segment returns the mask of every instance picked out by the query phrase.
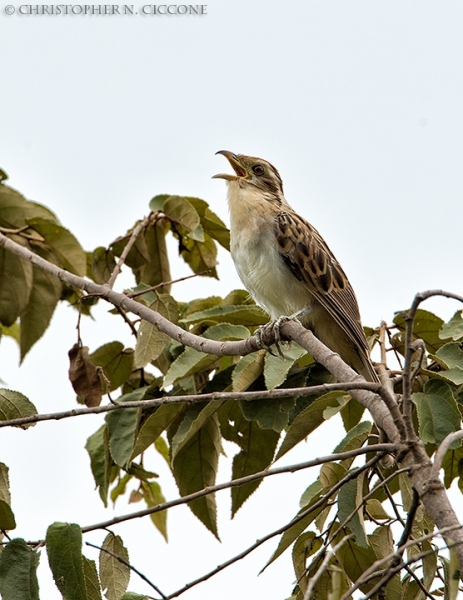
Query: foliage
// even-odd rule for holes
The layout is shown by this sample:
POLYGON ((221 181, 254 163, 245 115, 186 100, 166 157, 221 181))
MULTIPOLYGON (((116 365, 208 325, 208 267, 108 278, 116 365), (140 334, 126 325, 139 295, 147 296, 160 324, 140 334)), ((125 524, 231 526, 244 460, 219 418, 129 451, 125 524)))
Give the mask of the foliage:
MULTIPOLYGON (((216 496, 200 492, 215 485, 223 439, 236 444, 231 479, 245 478, 269 469, 278 459, 336 414, 341 413, 346 435, 332 450, 340 454, 377 443, 378 427, 362 415, 364 409, 343 390, 246 400, 242 392, 307 387, 333 382, 332 376, 297 344, 283 348, 284 359, 262 351, 242 357, 208 354, 182 345, 146 321, 135 322, 120 307, 112 314, 124 319, 136 337, 133 350, 117 340, 90 351, 79 337, 70 352, 70 378, 80 404, 97 408, 106 394, 117 394, 118 409, 108 412, 86 445, 98 494, 105 505, 125 494, 147 505, 155 528, 167 539, 165 500, 157 474, 143 469, 143 454, 154 451, 168 460, 181 497, 199 493, 187 503, 193 513, 218 539, 216 496), (234 392, 234 399, 213 399, 203 394, 234 392), (189 396, 189 400, 175 401, 178 396, 189 396), (149 401, 164 398, 156 405, 149 401)), ((314 599, 342 598, 357 580, 364 595, 381 588, 388 598, 410 600, 423 597, 423 590, 454 599, 459 589, 455 557, 441 557, 429 536, 436 526, 422 506, 416 506, 409 478, 398 465, 384 466, 371 451, 365 459, 343 458, 327 461, 300 500, 300 510, 282 532, 267 567, 291 546, 297 583, 290 598, 303 600, 311 584, 314 599), (420 541, 408 548, 408 558, 427 550, 431 551, 403 572, 380 571, 393 563, 394 545, 398 543, 407 514, 413 513, 413 538, 420 541), (387 559, 371 579, 361 577, 381 559, 387 559)), ((1 181, 0 186, 0 232, 51 263, 102 285, 108 281, 126 248, 125 264, 133 273, 134 287, 126 293, 188 332, 216 341, 245 340, 268 319, 243 290, 232 290, 224 299, 216 296, 178 303, 171 294, 171 272, 165 237, 170 233, 177 240, 179 254, 197 276, 216 277, 217 243, 229 249, 229 230, 202 199, 158 194, 151 200, 149 217, 109 245, 87 253, 50 210, 27 199, 1 181)), ((447 324, 430 312, 419 309, 414 320, 413 340, 423 340, 426 350, 414 352, 414 423, 430 457, 448 434, 460 430, 463 399, 463 319, 460 310, 447 324)), ((85 294, 0 247, 0 320, 2 333, 13 337, 19 344, 22 359, 46 331, 58 301, 69 303, 85 317, 98 298, 85 298, 85 294)), ((78 524, 54 523, 48 529, 45 545, 51 571, 63 597, 74 600, 101 600, 103 590, 108 600, 144 598, 127 590, 130 572, 128 554, 120 537, 110 532, 102 544, 98 566, 82 554, 82 529, 78 524)), ((20 538, 7 542, 0 556, 0 592, 5 600, 38 598, 37 566, 39 554, 20 538)), ((18 391, 0 390, 0 421, 37 415, 37 408, 18 391)), ((443 459, 444 483, 448 488, 456 477, 463 492, 463 452, 458 439, 454 441, 443 459)), ((10 500, 7 465, 0 464, 0 530, 14 530, 16 525, 10 500)), ((231 488, 232 514, 238 512, 262 482, 262 475, 231 488)), ((390 329, 391 348, 400 357, 406 353, 406 313, 398 313, 390 329)), ((378 338, 380 329, 369 331, 378 338)))

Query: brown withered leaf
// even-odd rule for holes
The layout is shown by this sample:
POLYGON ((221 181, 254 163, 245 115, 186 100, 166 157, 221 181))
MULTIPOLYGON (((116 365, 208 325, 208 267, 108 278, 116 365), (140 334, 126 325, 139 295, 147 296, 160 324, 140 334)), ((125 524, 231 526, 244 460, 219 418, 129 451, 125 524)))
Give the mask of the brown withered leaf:
POLYGON ((79 397, 83 398, 86 406, 91 407, 99 406, 102 399, 102 395, 100 379, 96 368, 88 358, 89 349, 85 346, 81 347, 77 342, 71 349, 68 354, 70 360, 69 377, 74 390, 79 397))

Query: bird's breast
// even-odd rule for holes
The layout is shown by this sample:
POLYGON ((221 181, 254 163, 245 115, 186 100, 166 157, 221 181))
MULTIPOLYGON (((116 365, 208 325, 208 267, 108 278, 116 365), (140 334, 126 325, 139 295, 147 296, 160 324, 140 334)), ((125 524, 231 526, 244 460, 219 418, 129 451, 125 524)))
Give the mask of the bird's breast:
POLYGON ((282 315, 290 315, 305 307, 312 302, 312 295, 304 284, 295 277, 284 262, 279 252, 275 238, 273 216, 268 210, 256 210, 256 206, 242 206, 238 213, 230 207, 231 211, 231 252, 239 277, 256 302, 261 306, 275 319, 282 315))

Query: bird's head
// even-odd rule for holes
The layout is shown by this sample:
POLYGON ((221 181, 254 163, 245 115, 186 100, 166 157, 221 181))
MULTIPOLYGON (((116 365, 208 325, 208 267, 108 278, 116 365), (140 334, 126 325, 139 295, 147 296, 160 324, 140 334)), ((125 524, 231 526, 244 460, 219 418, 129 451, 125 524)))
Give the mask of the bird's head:
POLYGON ((283 198, 283 186, 282 181, 277 169, 267 161, 262 159, 243 155, 237 155, 229 151, 222 150, 215 153, 225 156, 234 170, 235 174, 220 173, 212 177, 224 179, 228 182, 237 184, 240 188, 257 189, 268 195, 279 198, 283 198))

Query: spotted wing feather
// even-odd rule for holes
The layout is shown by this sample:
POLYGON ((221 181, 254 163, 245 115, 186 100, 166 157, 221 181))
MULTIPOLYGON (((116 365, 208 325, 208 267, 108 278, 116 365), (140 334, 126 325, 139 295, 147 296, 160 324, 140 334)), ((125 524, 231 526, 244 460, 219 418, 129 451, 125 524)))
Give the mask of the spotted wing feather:
POLYGON ((275 234, 279 251, 285 263, 297 279, 304 282, 317 301, 322 305, 342 329, 360 352, 368 357, 369 349, 361 323, 357 300, 354 292, 343 270, 319 233, 306 221, 294 212, 285 211, 278 214, 275 219, 275 234))

